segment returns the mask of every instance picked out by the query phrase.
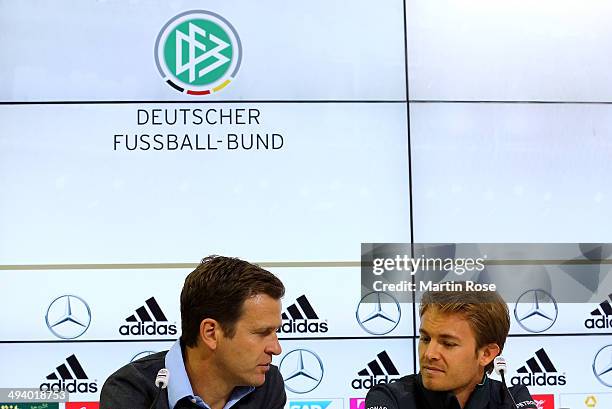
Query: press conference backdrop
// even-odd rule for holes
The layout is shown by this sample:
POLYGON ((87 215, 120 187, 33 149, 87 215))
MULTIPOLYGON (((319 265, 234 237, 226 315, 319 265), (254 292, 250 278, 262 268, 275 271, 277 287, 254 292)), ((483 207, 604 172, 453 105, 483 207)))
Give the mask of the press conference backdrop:
MULTIPOLYGON (((385 294, 360 295, 360 242, 610 242, 612 105, 610 3, 567 1, 512 2, 420 0, 367 2, 327 0, 303 3, 274 1, 234 2, 0 1, 0 186, 0 275, 2 279, 0 387, 62 387, 73 391, 71 401, 96 402, 105 378, 130 360, 168 348, 180 334, 179 295, 183 280, 202 256, 215 253, 236 256, 265 265, 287 284, 280 337, 284 353, 274 359, 284 375, 290 408, 364 408, 363 398, 371 384, 390 381, 419 368, 415 356, 418 305, 396 303, 385 294), (378 297, 389 320, 367 320, 378 297)), ((612 340, 610 299, 593 304, 561 304, 544 314, 553 319, 519 322, 513 313, 516 300, 508 300, 513 321, 506 351, 512 382, 526 382, 543 408, 612 408, 612 340)))

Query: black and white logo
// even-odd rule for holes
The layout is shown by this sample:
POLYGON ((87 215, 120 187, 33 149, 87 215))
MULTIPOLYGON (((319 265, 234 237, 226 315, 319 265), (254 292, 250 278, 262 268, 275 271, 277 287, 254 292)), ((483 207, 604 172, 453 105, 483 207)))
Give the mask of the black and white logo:
POLYGON ((359 377, 352 380, 351 385, 352 389, 360 390, 364 389, 367 390, 378 384, 393 382, 399 380, 399 372, 389 356, 385 350, 377 354, 377 359, 370 361, 364 369, 360 370, 357 374, 359 377))
POLYGON ((326 333, 328 330, 328 324, 326 320, 321 320, 317 314, 306 296, 302 295, 296 299, 296 303, 290 305, 286 308, 286 312, 282 312, 282 324, 277 333, 292 334, 297 333, 301 334, 310 333, 326 333))
POLYGON ((62 295, 51 302, 47 310, 45 317, 45 321, 48 328, 55 336, 64 339, 72 339, 77 338, 83 334, 88 328, 91 322, 91 312, 89 306, 82 298, 75 295, 62 295))
POLYGON ((321 383, 324 373, 323 363, 317 354, 312 351, 304 349, 297 349, 291 351, 284 355, 279 365, 279 369, 283 377, 286 389, 292 392, 301 394, 310 392, 316 388, 321 383))
POLYGON ((39 387, 41 391, 65 391, 69 393, 94 393, 98 392, 98 386, 96 381, 90 382, 89 379, 77 357, 73 354, 66 358, 66 362, 59 365, 55 371, 46 376, 47 382, 43 382, 39 387))
POLYGON ((523 293, 516 301, 514 309, 514 315, 519 325, 524 329, 530 332, 537 333, 543 332, 550 328, 556 321, 558 314, 558 309, 556 301, 549 293, 541 289, 532 289, 523 293))
POLYGON ((591 329, 597 328, 600 329, 608 329, 612 328, 612 307, 610 303, 612 299, 612 294, 609 294, 608 298, 609 298, 600 303, 598 307, 590 313, 591 318, 585 319, 585 327, 591 329))
POLYGON ((385 292, 370 292, 361 299, 357 307, 356 314, 357 321, 363 330, 373 335, 384 335, 394 330, 397 326, 401 318, 401 310, 399 302, 392 295, 385 292))
POLYGON ((604 386, 612 387, 612 344, 602 347, 597 353, 594 358, 592 367, 595 376, 604 386))
POLYGON ((124 320, 128 323, 119 327, 119 333, 124 336, 135 335, 176 335, 177 331, 176 324, 169 324, 168 320, 154 297, 152 297, 146 300, 145 305, 136 309, 135 313, 124 320))
POLYGON ((517 385, 521 384, 527 386, 561 386, 566 385, 566 375, 559 372, 544 349, 542 348, 535 352, 535 356, 527 360, 525 365, 521 367, 517 370, 518 375, 511 378, 512 385, 517 385))

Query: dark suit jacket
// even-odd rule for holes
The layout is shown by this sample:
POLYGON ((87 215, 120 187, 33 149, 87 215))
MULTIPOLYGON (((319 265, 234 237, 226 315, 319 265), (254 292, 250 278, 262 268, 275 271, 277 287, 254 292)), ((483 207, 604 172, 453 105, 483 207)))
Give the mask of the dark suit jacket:
MULTIPOLYGON (((154 383, 159 370, 165 367, 166 351, 151 355, 130 363, 119 369, 107 379, 101 391, 100 404, 100 409, 149 409, 154 400, 157 393, 157 389, 154 383)), ((240 409, 282 409, 286 402, 286 397, 283 380, 277 367, 271 366, 266 376, 265 383, 243 398, 231 408, 240 409)), ((169 409, 167 390, 163 389, 154 409, 169 409)), ((174 409, 195 409, 200 407, 185 398, 178 402, 174 409)))
MULTIPOLYGON (((447 392, 437 392, 428 390, 423 386, 420 375, 410 375, 388 384, 380 384, 375 386, 367 393, 365 405, 366 409, 459 409, 461 408, 454 394, 447 392)), ((501 382, 488 378, 482 385, 477 386, 466 403, 464 409, 535 409, 537 406, 526 387, 522 385, 510 387, 509 391, 512 396, 510 399, 501 382), (512 403, 512 398, 516 400, 516 406, 512 403)))

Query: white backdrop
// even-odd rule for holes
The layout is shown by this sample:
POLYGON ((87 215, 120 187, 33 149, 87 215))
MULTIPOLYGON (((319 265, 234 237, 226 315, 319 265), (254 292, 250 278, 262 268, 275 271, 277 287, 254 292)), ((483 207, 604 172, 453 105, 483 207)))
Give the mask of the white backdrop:
MULTIPOLYGON (((179 13, 204 7, 200 2, 38 1, 0 2, 0 205, 0 272, 3 306, 0 312, 0 387, 38 387, 63 364, 74 354, 87 376, 88 392, 75 394, 73 400, 96 401, 106 376, 141 352, 166 350, 176 337, 161 328, 180 327, 178 298, 183 280, 200 258, 213 253, 236 256, 262 264, 281 277, 287 288, 282 311, 289 317, 307 301, 318 317, 307 320, 309 330, 279 334, 284 353, 275 359, 286 376, 295 367, 299 353, 321 381, 288 380, 288 408, 362 409, 367 382, 388 380, 414 371, 415 328, 413 304, 385 304, 400 322, 385 335, 371 335, 358 324, 360 242, 610 242, 612 107, 610 3, 571 0, 530 2, 453 1, 318 1, 301 4, 276 1, 206 2, 206 8, 226 18, 238 30, 244 56, 236 79, 220 93, 197 97, 180 94, 163 82, 155 66, 154 41, 165 23, 179 13), (222 138, 229 133, 276 133, 283 136, 283 147, 275 150, 229 150, 167 151, 113 149, 114 134, 210 134, 222 138), (261 123, 249 125, 137 125, 138 109, 243 109, 259 109, 261 123), (149 322, 155 334, 122 335, 119 329, 153 297, 166 318, 149 322), (61 318, 67 295, 82 323, 49 328, 44 317, 61 318)), ((506 350, 512 374, 546 354, 556 370, 545 370, 548 385, 530 387, 532 393, 548 395, 545 408, 612 408, 612 373, 602 374, 612 360, 612 329, 584 327, 598 304, 560 304, 554 325, 537 335, 513 322, 506 350)))

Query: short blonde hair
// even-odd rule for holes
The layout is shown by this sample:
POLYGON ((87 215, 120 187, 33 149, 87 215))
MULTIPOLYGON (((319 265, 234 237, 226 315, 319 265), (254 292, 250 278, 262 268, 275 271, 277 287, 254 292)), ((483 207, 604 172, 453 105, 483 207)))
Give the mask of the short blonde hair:
MULTIPOLYGON (((497 344, 502 352, 510 327, 510 318, 507 304, 497 292, 493 291, 428 291, 423 294, 419 310, 420 318, 429 309, 433 307, 443 314, 460 314, 464 316, 475 334, 477 349, 491 343, 497 344)), ((489 375, 493 369, 493 361, 484 368, 489 375)))

